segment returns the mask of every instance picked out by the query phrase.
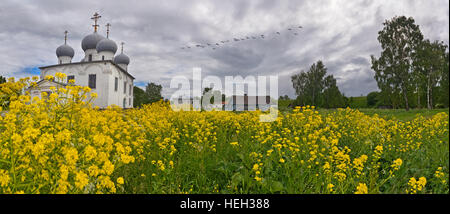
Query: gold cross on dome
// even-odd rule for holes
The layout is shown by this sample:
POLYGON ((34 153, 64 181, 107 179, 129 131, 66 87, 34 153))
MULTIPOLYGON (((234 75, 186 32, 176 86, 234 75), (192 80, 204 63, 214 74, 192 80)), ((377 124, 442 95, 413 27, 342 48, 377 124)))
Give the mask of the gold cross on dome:
POLYGON ((97 29, 99 25, 97 23, 98 19, 102 18, 101 17, 96 11, 93 16, 93 17, 90 18, 93 20, 94 20, 94 25, 92 25, 94 28, 94 32, 97 32, 97 29))

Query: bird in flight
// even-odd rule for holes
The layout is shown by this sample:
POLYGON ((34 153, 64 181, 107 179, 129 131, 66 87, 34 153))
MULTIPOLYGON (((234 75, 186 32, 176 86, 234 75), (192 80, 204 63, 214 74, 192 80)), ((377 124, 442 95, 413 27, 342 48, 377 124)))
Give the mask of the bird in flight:
MULTIPOLYGON (((221 40, 215 43, 214 42, 210 43, 202 44, 204 43, 196 43, 198 44, 189 43, 190 45, 192 44, 192 46, 191 46, 186 45, 179 48, 183 49, 191 49, 191 47, 195 47, 204 48, 209 46, 210 47, 214 50, 221 47, 221 43, 223 45, 231 41, 237 42, 252 39, 259 39, 257 38, 265 39, 265 34, 260 34, 262 35, 254 35, 246 36, 239 38, 240 37, 235 37, 229 40, 221 40)), ((292 32, 293 35, 297 36, 299 35, 298 30, 304 27, 300 25, 293 27, 287 28, 287 30, 292 32)), ((276 36, 277 35, 281 35, 281 31, 275 31, 276 36)))

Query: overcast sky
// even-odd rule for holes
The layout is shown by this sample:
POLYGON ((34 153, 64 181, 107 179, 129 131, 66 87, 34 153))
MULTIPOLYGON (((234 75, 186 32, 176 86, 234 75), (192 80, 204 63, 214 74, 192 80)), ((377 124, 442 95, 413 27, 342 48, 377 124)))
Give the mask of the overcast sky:
POLYGON ((74 1, 45 0, 0 0, 0 75, 19 77, 35 75, 39 74, 39 66, 52 65, 57 63, 55 49, 64 42, 64 31, 69 30, 68 44, 75 49, 74 61, 78 63, 84 56, 81 46, 81 39, 93 31, 91 16, 96 11, 101 14, 99 33, 106 34, 104 25, 108 22, 112 24, 110 38, 118 43, 125 42, 125 52, 130 58, 129 72, 136 78, 135 85, 142 86, 149 82, 154 82, 163 86, 163 93, 167 98, 171 78, 177 75, 183 75, 192 79, 192 67, 201 67, 203 71, 202 75, 232 76, 263 75, 279 75, 279 94, 294 97, 290 76, 303 70, 308 70, 312 63, 322 59, 329 73, 334 75, 340 89, 347 96, 356 96, 377 90, 374 73, 370 68, 370 55, 380 56, 381 47, 377 40, 377 32, 382 29, 382 22, 397 15, 413 16, 425 38, 432 40, 441 40, 449 44, 449 2, 445 0, 424 0, 418 1, 344 0, 311 1, 287 0, 197 1, 193 0, 109 1, 80 0, 74 1), (193 47, 197 44, 216 43, 220 44, 217 49, 193 47), (234 42, 233 38, 245 38, 249 40, 234 42), (264 40, 258 35, 265 34, 264 40), (224 44, 219 41, 231 40, 224 44), (187 46, 192 48, 180 49, 187 46))

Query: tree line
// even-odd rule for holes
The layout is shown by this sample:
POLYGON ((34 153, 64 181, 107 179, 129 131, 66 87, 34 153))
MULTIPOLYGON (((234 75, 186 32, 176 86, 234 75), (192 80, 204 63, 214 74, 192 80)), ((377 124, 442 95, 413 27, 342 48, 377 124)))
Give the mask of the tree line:
MULTIPOLYGON (((441 41, 432 41, 425 39, 419 28, 412 17, 398 16, 384 22, 382 30, 378 32, 378 40, 381 45, 382 51, 380 57, 371 56, 371 67, 375 72, 374 78, 380 91, 368 93, 367 98, 367 107, 402 108, 406 109, 427 107, 429 109, 436 107, 449 107, 449 57, 448 46, 441 41)), ((340 92, 336 84, 336 79, 331 75, 326 75, 327 69, 321 60, 311 66, 307 72, 302 71, 291 78, 297 97, 293 105, 312 105, 326 108, 349 107, 349 100, 344 94, 340 92)))
POLYGON ((297 96, 296 100, 294 101, 294 105, 301 106, 309 105, 327 108, 331 108, 344 107, 348 104, 347 98, 340 92, 338 87, 336 84, 336 79, 331 75, 327 75, 327 69, 323 63, 320 59, 319 61, 311 66, 308 71, 302 71, 298 74, 291 77, 291 80, 297 96))
POLYGON ((145 104, 149 104, 160 100, 164 98, 161 96, 162 86, 154 83, 147 83, 145 90, 142 89, 136 86, 134 86, 133 93, 134 99, 133 106, 136 107, 140 107, 145 104))
POLYGON ((382 50, 380 57, 371 56, 372 68, 375 72, 375 79, 380 90, 377 98, 380 102, 395 108, 404 108, 408 110, 412 107, 421 108, 425 106, 429 109, 436 107, 448 107, 449 103, 448 99, 449 97, 448 90, 449 82, 448 78, 449 72, 449 59, 447 45, 440 41, 431 41, 428 39, 424 39, 419 27, 412 17, 399 16, 383 22, 384 28, 378 34, 378 40, 381 44, 382 50))

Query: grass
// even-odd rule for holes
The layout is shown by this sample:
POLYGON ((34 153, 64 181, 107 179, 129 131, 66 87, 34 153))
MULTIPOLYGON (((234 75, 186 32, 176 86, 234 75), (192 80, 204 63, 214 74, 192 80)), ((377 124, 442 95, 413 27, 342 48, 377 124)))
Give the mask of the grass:
POLYGON ((360 109, 358 108, 367 108, 367 101, 366 96, 362 96, 360 97, 353 97, 349 98, 350 100, 349 99, 350 104, 349 102, 349 107, 354 109, 356 108, 360 109))
POLYGON ((412 109, 408 111, 404 109, 357 109, 361 112, 367 115, 371 116, 376 114, 386 119, 396 119, 402 121, 409 121, 415 118, 416 116, 420 115, 424 117, 428 118, 438 113, 443 112, 449 113, 449 109, 447 108, 445 109, 434 109, 430 110, 426 109, 412 109))
MULTIPOLYGON (((390 119, 397 120, 405 122, 406 121, 410 121, 420 115, 426 118, 428 118, 438 113, 443 112, 449 114, 449 108, 439 109, 434 109, 430 110, 426 109, 412 109, 408 111, 404 109, 385 109, 363 108, 358 108, 357 110, 369 116, 372 116, 376 114, 381 117, 385 119, 390 119)), ((319 112, 323 114, 328 114, 336 111, 336 109, 318 109, 319 112)), ((287 112, 292 112, 292 110, 291 110, 287 112)))

